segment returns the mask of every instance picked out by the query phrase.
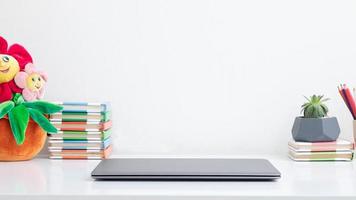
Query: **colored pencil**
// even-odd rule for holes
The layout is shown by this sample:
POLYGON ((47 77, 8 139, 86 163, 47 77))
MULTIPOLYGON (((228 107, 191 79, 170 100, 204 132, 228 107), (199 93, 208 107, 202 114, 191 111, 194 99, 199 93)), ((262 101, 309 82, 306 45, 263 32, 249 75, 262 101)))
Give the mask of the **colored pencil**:
POLYGON ((353 115, 352 112, 352 111, 348 102, 345 95, 343 90, 343 86, 341 84, 338 88, 339 92, 341 97, 343 98, 344 102, 352 115, 353 115))
MULTIPOLYGON (((356 120, 356 106, 355 95, 352 95, 351 91, 350 90, 346 85, 347 84, 343 84, 338 87, 339 92, 344 101, 350 112, 354 120, 356 120)), ((354 91, 355 93, 355 90, 354 91)))
POLYGON ((350 105, 351 111, 352 109, 352 113, 354 117, 355 120, 356 115, 355 117, 356 111, 356 107, 354 99, 349 88, 347 86, 345 89, 346 98, 347 98, 350 105))

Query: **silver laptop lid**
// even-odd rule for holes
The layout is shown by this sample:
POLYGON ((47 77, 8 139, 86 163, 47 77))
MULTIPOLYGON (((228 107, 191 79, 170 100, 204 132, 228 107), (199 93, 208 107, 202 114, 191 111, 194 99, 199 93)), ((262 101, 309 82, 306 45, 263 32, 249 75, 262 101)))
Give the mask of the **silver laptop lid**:
POLYGON ((268 160, 262 159, 212 159, 190 158, 144 158, 140 159, 134 158, 111 159, 104 160, 96 167, 92 173, 92 178, 105 179, 272 179, 279 178, 281 174, 268 160))

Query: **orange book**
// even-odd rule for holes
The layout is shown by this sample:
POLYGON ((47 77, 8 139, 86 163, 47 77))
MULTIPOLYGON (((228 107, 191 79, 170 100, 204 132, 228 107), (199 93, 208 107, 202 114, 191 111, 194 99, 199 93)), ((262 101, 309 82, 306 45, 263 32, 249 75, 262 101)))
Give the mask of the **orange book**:
POLYGON ((60 131, 104 131, 110 129, 112 125, 112 121, 109 121, 105 122, 52 122, 50 123, 60 131))
POLYGON ((50 158, 53 159, 105 159, 109 157, 112 151, 112 145, 111 145, 104 150, 50 150, 50 158))

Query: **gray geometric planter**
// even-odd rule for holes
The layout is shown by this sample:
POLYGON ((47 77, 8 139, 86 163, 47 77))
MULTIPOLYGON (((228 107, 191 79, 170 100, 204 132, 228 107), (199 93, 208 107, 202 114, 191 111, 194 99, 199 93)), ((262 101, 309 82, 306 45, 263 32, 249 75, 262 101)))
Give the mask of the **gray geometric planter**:
POLYGON ((313 118, 296 117, 293 126, 292 131, 292 135, 295 141, 306 142, 320 142, 335 141, 339 136, 340 132, 340 128, 337 120, 336 117, 314 118, 313 118))

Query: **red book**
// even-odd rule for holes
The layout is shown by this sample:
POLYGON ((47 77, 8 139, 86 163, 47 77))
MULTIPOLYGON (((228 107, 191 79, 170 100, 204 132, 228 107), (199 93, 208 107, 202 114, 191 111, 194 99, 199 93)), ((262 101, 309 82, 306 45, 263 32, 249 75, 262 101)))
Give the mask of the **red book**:
POLYGON ((112 125, 112 122, 110 121, 106 122, 51 122, 53 126, 54 126, 60 131, 104 131, 110 129, 112 125))

